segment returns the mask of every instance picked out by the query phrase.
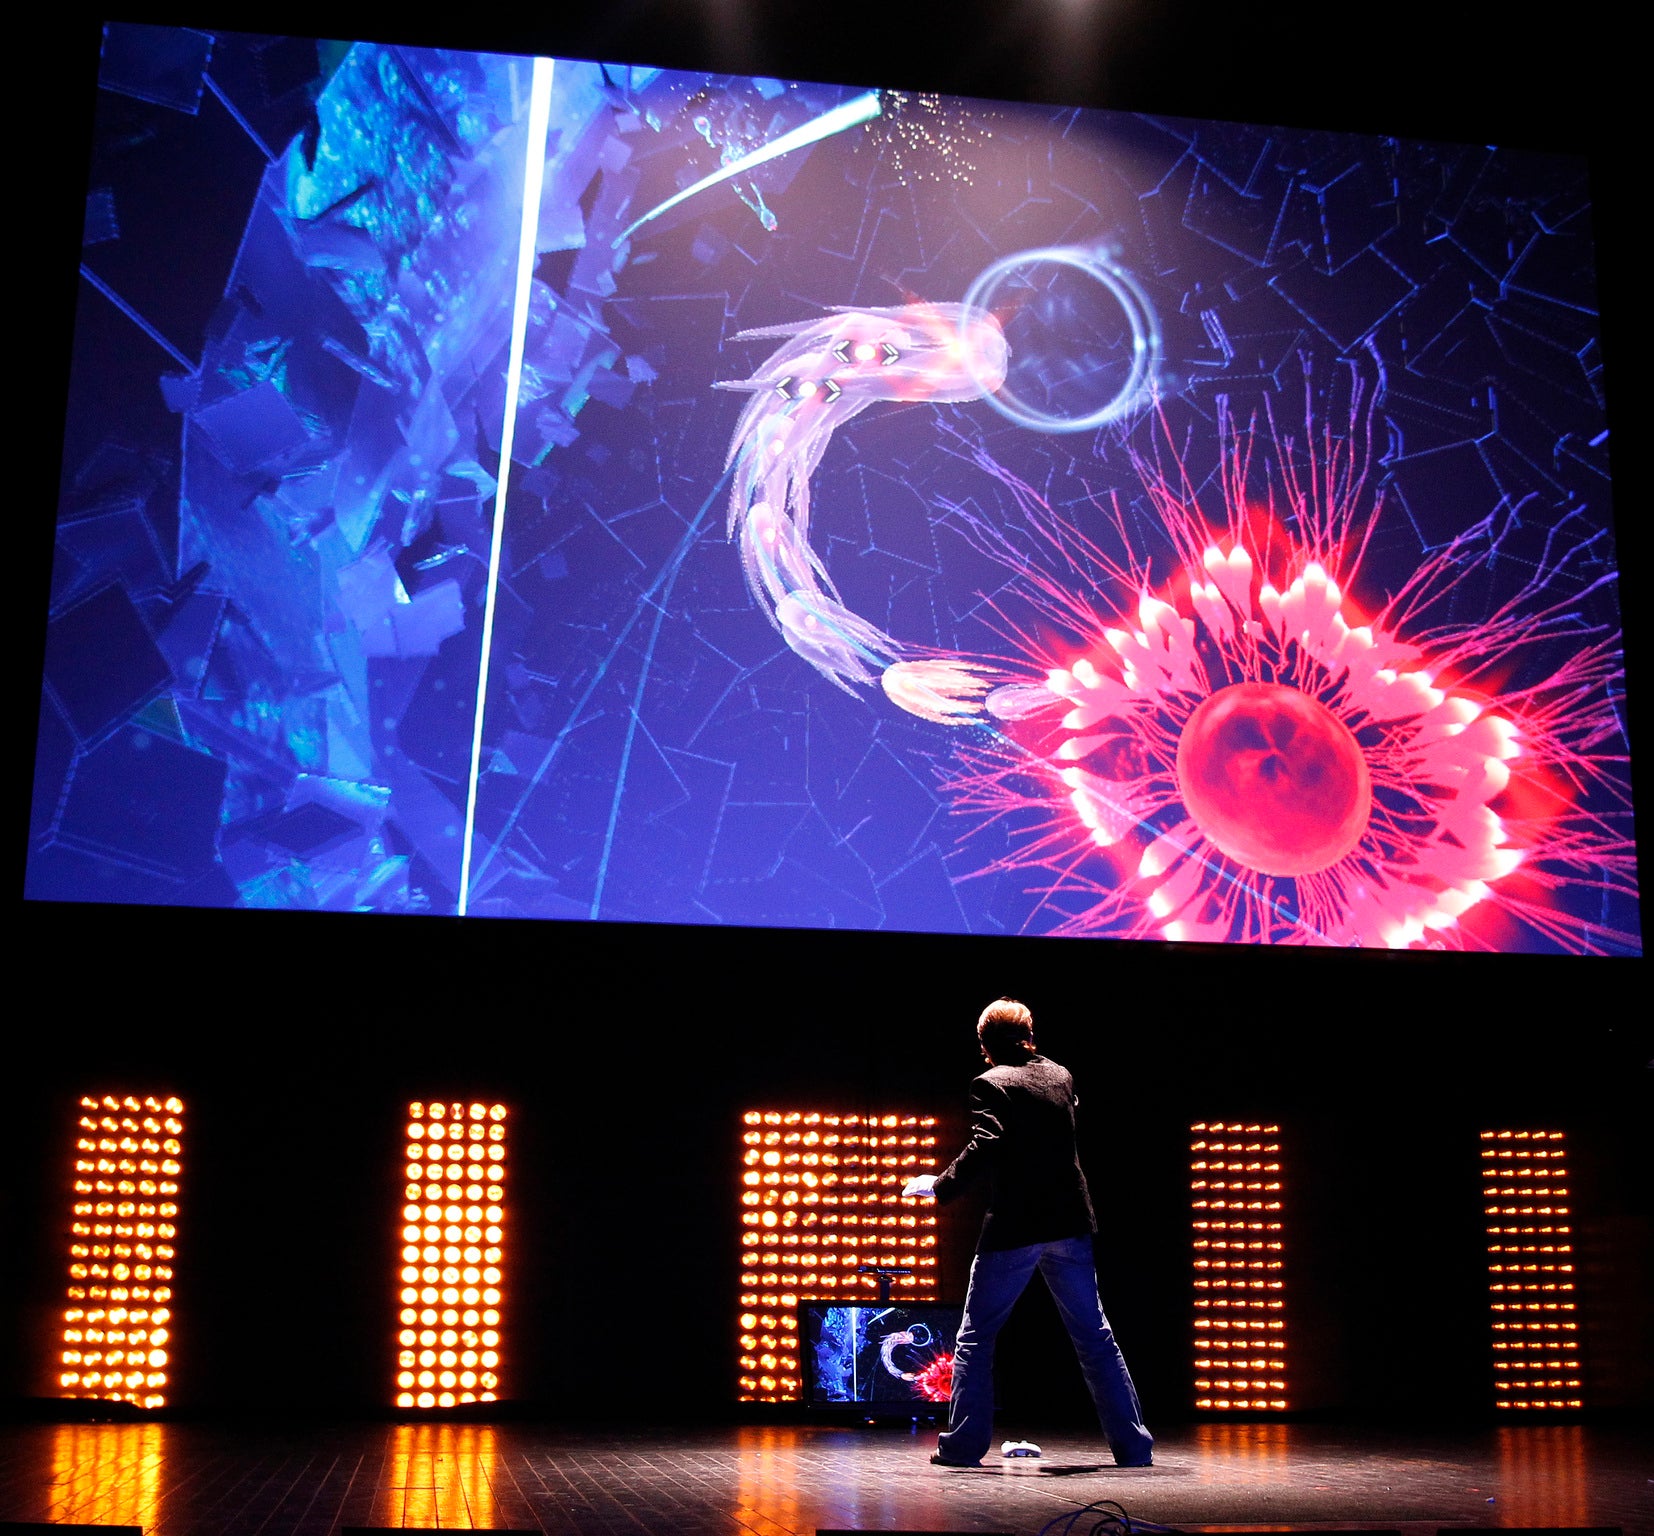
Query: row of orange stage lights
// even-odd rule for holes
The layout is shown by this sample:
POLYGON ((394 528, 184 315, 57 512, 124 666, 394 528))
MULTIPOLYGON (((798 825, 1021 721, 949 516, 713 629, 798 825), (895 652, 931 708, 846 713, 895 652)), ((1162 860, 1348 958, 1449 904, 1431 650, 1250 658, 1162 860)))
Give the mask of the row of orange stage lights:
POLYGON ((501 1104, 416 1102, 409 1106, 406 1134, 396 1405, 405 1409, 444 1409, 467 1403, 497 1401, 500 1383, 507 1110, 501 1104))
MULTIPOLYGON (((179 1098, 106 1094, 81 1098, 76 1143, 68 1278, 58 1385, 63 1396, 128 1402, 148 1410, 166 1404, 185 1107, 179 1098)), ((409 1105, 402 1156, 404 1179, 395 1402, 404 1409, 438 1409, 499 1398, 507 1110, 500 1103, 421 1101, 409 1105)))
POLYGON ((1285 1275, 1285 1208, 1280 1127, 1270 1122, 1199 1121, 1191 1125, 1190 1168, 1194 1310, 1194 1404, 1199 1410, 1223 1414, 1285 1411, 1291 1407, 1285 1275))
POLYGON ((904 1301, 937 1299, 937 1220, 931 1199, 903 1199, 901 1189, 913 1176, 938 1170, 935 1117, 897 1112, 869 1113, 770 1109, 745 1112, 740 1131, 740 1281, 736 1391, 741 1402, 789 1402, 802 1397, 798 1307, 801 1297, 830 1298, 853 1304, 875 1297, 879 1279, 863 1265, 909 1271, 892 1279, 892 1295, 904 1301))
MULTIPOLYGON (((1191 1125, 1191 1194, 1195 1302, 1195 1407, 1220 1413, 1286 1410, 1290 1407, 1285 1269, 1285 1206, 1279 1125, 1260 1122, 1204 1121, 1191 1125)), ((1493 1402, 1499 1410, 1580 1410, 1583 1406, 1576 1271, 1564 1132, 1503 1129, 1480 1132, 1492 1338, 1493 1402)))
POLYGON ((1480 1136, 1495 1404, 1501 1411, 1578 1410, 1584 1406, 1572 1209, 1565 1134, 1558 1130, 1484 1130, 1480 1136))
MULTIPOLYGON (((796 1110, 749 1111, 741 1119, 739 1397, 747 1401, 790 1401, 801 1396, 798 1324, 799 1297, 861 1299, 876 1291, 878 1280, 865 1266, 905 1270, 893 1283, 901 1299, 936 1299, 938 1279, 935 1206, 899 1193, 911 1176, 937 1170, 935 1117, 896 1113, 830 1113, 796 1110)), ((176 1098, 109 1094, 80 1100, 60 1388, 65 1396, 127 1401, 150 1410, 165 1405, 185 1106, 176 1098)), ((406 1409, 438 1409, 499 1399, 501 1367, 507 1110, 500 1103, 421 1101, 409 1105, 405 1133, 396 1404, 406 1409)), ((1285 1270, 1285 1198, 1279 1125, 1261 1122, 1201 1121, 1190 1126, 1196 1408, 1221 1413, 1290 1408, 1285 1270)), ((1496 1406, 1510 1411, 1583 1407, 1575 1258, 1564 1132, 1554 1130, 1488 1130, 1480 1137, 1496 1406)))
POLYGON ((64 1396, 123 1401, 153 1410, 166 1402, 184 1107, 179 1098, 111 1094, 81 1097, 75 1150, 67 1291, 58 1382, 64 1396))

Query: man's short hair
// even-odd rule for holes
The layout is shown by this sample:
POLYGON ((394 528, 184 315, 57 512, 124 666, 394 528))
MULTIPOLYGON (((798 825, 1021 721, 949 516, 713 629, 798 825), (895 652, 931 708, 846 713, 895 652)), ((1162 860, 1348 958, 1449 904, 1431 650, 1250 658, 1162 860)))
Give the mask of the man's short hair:
POLYGON ((1031 1011, 1021 1002, 1008 998, 1000 998, 984 1009, 978 1021, 977 1031, 981 1047, 996 1061, 1011 1061, 1019 1054, 1031 1053, 1033 1049, 1033 1021, 1031 1011))

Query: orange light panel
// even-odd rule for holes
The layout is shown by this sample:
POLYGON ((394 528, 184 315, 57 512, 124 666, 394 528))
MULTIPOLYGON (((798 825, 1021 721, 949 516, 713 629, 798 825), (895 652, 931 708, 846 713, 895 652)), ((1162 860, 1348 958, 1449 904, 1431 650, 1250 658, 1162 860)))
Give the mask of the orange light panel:
POLYGON ((1278 1412, 1290 1407, 1284 1275, 1283 1175, 1278 1125, 1219 1121, 1192 1124, 1190 1152, 1194 1310, 1194 1407, 1212 1414, 1278 1412))
POLYGON ((67 1288, 58 1383, 62 1396, 125 1401, 151 1410, 166 1404, 184 1105, 178 1098, 105 1094, 80 1099, 67 1288))
POLYGON ((1502 1410, 1578 1410, 1584 1407, 1572 1208, 1564 1131, 1503 1129, 1480 1132, 1480 1158, 1487 1255, 1495 1407, 1502 1410))
POLYGON ((409 1106, 405 1140, 405 1179, 399 1288, 400 1304, 395 1399, 398 1408, 441 1410, 465 1403, 495 1401, 499 1397, 502 1359, 503 1241, 507 1139, 505 1106, 475 1102, 414 1102, 409 1106))
POLYGON ((856 1273, 863 1263, 911 1269, 911 1274, 894 1278, 892 1294, 906 1300, 933 1299, 937 1294, 936 1219, 934 1201, 902 1198, 901 1189, 911 1177, 937 1170, 935 1117, 906 1114, 833 1114, 796 1110, 754 1110, 742 1116, 739 1188, 741 1228, 738 1399, 757 1402, 797 1401, 801 1395, 798 1323, 799 1299, 861 1301, 877 1292, 877 1276, 856 1273))

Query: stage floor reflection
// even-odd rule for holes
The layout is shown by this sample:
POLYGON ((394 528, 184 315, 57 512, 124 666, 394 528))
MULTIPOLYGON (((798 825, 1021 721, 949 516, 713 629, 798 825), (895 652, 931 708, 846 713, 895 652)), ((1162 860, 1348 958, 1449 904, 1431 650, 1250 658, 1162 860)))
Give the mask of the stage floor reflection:
POLYGON ((961 1470, 929 1466, 932 1432, 876 1427, 762 1425, 673 1428, 552 1423, 273 1424, 176 1423, 9 1425, 0 1441, 0 1520, 137 1525, 155 1536, 326 1536, 354 1526, 525 1530, 565 1536, 668 1531, 677 1536, 808 1536, 819 1528, 1037 1533, 1095 1501, 1113 1500, 1135 1520, 1176 1527, 1378 1525, 1419 1536, 1440 1526, 1619 1526, 1630 1536, 1654 1536, 1654 1494, 1646 1426, 1522 1425, 1473 1431, 1414 1433, 1280 1423, 1228 1423, 1176 1428, 1162 1434, 1152 1469, 1115 1469, 1100 1441, 1020 1423, 1003 1427, 1041 1442, 1044 1457, 961 1470))

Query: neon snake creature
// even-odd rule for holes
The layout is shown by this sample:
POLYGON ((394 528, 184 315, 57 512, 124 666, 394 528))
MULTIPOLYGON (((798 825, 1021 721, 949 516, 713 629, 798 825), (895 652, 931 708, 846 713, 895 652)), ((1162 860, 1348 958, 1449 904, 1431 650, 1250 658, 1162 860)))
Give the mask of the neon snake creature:
POLYGON ((915 1350, 926 1348, 934 1342, 934 1335, 922 1323, 911 1329, 897 1331, 884 1336, 880 1348, 881 1363, 888 1373, 902 1382, 910 1384, 917 1395, 934 1402, 946 1402, 950 1397, 954 1356, 951 1351, 941 1351, 929 1359, 916 1371, 905 1371, 894 1361, 894 1352, 898 1346, 907 1346, 915 1350))
POLYGON ((903 658, 909 649, 846 607, 809 540, 810 481, 834 432, 877 401, 960 403, 981 399, 1004 385, 1010 353, 998 320, 984 309, 957 303, 920 303, 888 308, 834 309, 821 319, 745 331, 736 338, 785 340, 749 378, 717 387, 754 392, 736 427, 725 467, 734 466, 728 533, 738 540, 748 583, 791 649, 847 693, 878 678, 892 702, 920 717, 946 724, 977 716, 976 700, 991 687, 978 667, 957 658, 903 658))

